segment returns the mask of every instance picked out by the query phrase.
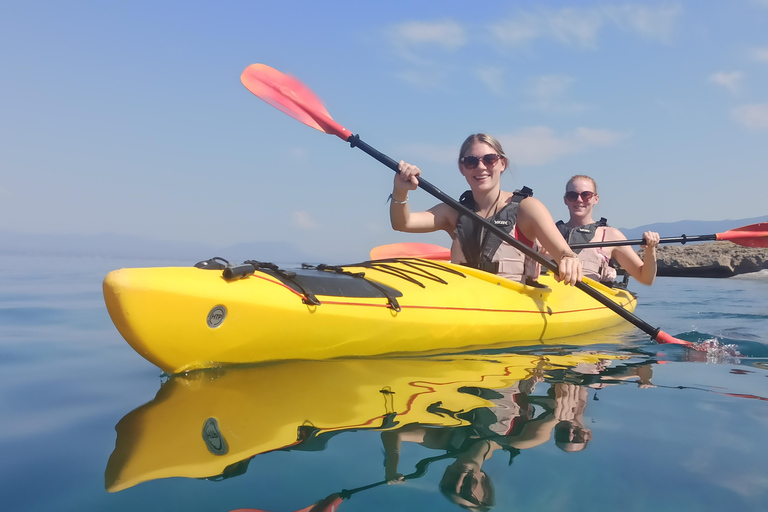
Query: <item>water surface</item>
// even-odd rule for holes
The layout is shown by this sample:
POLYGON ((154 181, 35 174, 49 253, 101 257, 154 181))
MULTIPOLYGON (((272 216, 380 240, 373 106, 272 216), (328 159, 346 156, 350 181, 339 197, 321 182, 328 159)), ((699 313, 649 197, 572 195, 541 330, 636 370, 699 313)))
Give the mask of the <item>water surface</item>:
POLYGON ((742 356, 721 360, 677 346, 658 346, 634 328, 621 328, 595 346, 589 337, 563 340, 564 345, 427 358, 288 363, 202 372, 169 378, 133 351, 114 329, 103 304, 100 284, 107 271, 125 266, 186 265, 195 262, 123 261, 103 259, 2 257, 0 276, 0 403, 5 427, 0 446, 0 494, 7 511, 151 511, 186 510, 227 511, 245 507, 277 512, 300 510, 336 493, 358 489, 338 505, 338 510, 461 510, 439 488, 449 480, 464 498, 483 493, 469 477, 457 486, 456 469, 472 467, 475 480, 490 480, 495 493, 494 510, 764 510, 768 499, 767 449, 763 440, 768 422, 768 274, 719 280, 660 278, 652 288, 633 286, 639 295, 638 316, 672 334, 693 341, 712 339, 736 345, 742 356), (408 474, 405 482, 365 487, 408 474), (592 436, 586 443, 562 441, 571 437, 592 436))

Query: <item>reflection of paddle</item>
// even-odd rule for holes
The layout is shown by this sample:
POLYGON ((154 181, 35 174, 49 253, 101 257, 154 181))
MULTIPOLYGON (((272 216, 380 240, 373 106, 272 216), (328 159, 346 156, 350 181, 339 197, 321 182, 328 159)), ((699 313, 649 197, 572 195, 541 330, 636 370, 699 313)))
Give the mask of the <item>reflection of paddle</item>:
MULTIPOLYGON (((323 499, 307 507, 294 511, 297 512, 335 512, 343 499, 338 493, 334 493, 323 499)), ((233 509, 229 512, 269 512, 262 509, 248 508, 233 509)))
MULTIPOLYGON (((323 132, 337 136, 351 145, 359 148, 391 169, 398 173, 398 163, 369 145, 333 120, 315 93, 297 79, 286 75, 268 66, 261 64, 253 64, 245 69, 241 76, 242 83, 254 94, 276 108, 307 125, 323 132)), ((473 210, 455 200, 419 176, 418 186, 452 208, 468 216, 482 226, 545 267, 558 275, 559 271, 557 264, 538 253, 516 239, 501 228, 476 214, 473 210)), ((696 348, 692 342, 678 339, 663 331, 650 325, 582 281, 578 281, 575 286, 626 320, 642 330, 660 343, 674 343, 696 348)))
MULTIPOLYGON (((350 498, 353 494, 385 484, 389 481, 385 480, 348 490, 344 490, 339 493, 334 493, 319 501, 307 507, 300 509, 294 512, 336 512, 340 503, 344 500, 350 498)), ((432 462, 454 456, 449 453, 437 456, 426 458, 420 461, 416 464, 414 472, 403 477, 405 480, 409 480, 419 478, 425 474, 428 467, 432 462)), ((229 511, 232 512, 269 512, 261 509, 249 508, 242 508, 229 511)))
MULTIPOLYGON (((729 230, 722 233, 705 235, 670 237, 661 238, 659 243, 680 243, 714 241, 729 241, 745 247, 762 248, 768 247, 768 222, 762 222, 729 230)), ((372 260, 411 257, 436 260, 450 261, 450 249, 434 244, 405 242, 389 244, 375 247, 369 252, 372 260)), ((608 241, 574 244, 569 245, 574 249, 579 249, 595 247, 642 245, 646 242, 642 239, 608 241)))

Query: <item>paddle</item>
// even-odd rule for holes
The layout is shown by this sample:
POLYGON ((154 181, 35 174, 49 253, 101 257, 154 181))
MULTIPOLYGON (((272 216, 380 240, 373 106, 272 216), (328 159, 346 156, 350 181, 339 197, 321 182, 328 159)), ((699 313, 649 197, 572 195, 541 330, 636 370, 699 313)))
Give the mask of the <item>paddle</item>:
MULTIPOLYGON (((319 501, 307 507, 294 511, 297 512, 336 512, 343 500, 348 500, 356 493, 383 485, 388 483, 387 479, 379 482, 366 485, 349 490, 345 489, 340 492, 334 493, 319 501)), ((426 458, 419 461, 416 465, 413 473, 403 476, 404 480, 410 480, 422 477, 426 472, 429 465, 433 462, 454 456, 451 452, 445 454, 426 458)), ((261 509, 248 508, 233 509, 229 512, 269 512, 261 509)))
MULTIPOLYGON (((245 69, 241 76, 241 81, 246 88, 258 97, 290 116, 317 130, 337 136, 343 140, 349 142, 351 147, 357 147, 394 171, 398 172, 398 163, 361 140, 359 136, 355 135, 332 119, 316 94, 300 81, 263 64, 253 64, 245 69)), ((556 263, 542 256, 514 238, 501 228, 479 216, 473 211, 452 198, 420 176, 418 186, 444 203, 469 217, 557 275, 559 271, 556 263)), ((650 325, 580 280, 575 286, 579 289, 646 333, 660 343, 672 343, 697 348, 694 343, 678 339, 663 331, 650 325)))
MULTIPOLYGON (((729 241, 742 246, 757 248, 768 248, 768 222, 763 222, 741 227, 719 233, 707 235, 689 236, 683 234, 679 237, 668 237, 660 239, 659 243, 679 243, 684 244, 688 242, 719 241, 729 241)), ((574 249, 580 249, 592 247, 603 247, 633 245, 645 245, 645 239, 636 239, 634 240, 625 240, 609 241, 574 244, 569 245, 574 249)))
POLYGON ((398 243, 390 244, 374 247, 370 252, 370 258, 373 260, 379 260, 397 258, 417 258, 446 261, 450 261, 450 249, 438 245, 423 243, 412 243, 407 242, 403 243, 398 243))
MULTIPOLYGON (((768 247, 768 222, 762 222, 729 230, 725 232, 707 235, 668 237, 660 239, 660 243, 679 243, 713 241, 729 241, 745 247, 762 248, 768 247)), ((450 261, 450 249, 435 244, 404 242, 390 244, 374 247, 370 253, 371 259, 386 259, 402 257, 409 257, 450 261)), ((632 245, 645 245, 645 239, 636 239, 632 240, 626 240, 594 242, 569 245, 574 249, 580 249, 592 247, 625 246, 632 245)))

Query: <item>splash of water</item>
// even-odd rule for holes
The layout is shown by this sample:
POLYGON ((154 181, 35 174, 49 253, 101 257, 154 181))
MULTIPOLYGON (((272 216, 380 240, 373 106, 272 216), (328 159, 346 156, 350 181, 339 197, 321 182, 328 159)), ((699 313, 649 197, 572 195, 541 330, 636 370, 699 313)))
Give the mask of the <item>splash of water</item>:
POLYGON ((739 364, 741 356, 735 344, 729 344, 721 343, 715 338, 710 338, 694 344, 692 348, 698 351, 706 353, 707 359, 707 363, 734 364, 739 364))

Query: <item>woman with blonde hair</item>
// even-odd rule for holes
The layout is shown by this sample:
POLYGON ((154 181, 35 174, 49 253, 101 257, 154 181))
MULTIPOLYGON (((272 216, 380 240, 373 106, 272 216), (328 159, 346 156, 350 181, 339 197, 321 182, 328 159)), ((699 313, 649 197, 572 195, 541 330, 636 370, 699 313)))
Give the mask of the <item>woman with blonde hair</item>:
MULTIPOLYGON (((575 175, 567 182, 564 202, 570 213, 569 221, 558 221, 557 226, 561 234, 569 244, 609 241, 626 240, 625 236, 618 229, 608 226, 605 217, 597 221, 593 221, 593 211, 599 200, 596 183, 591 177, 584 175, 575 175)), ((576 250, 583 267, 584 276, 610 285, 616 277, 616 271, 609 263, 613 257, 631 276, 644 285, 651 285, 655 280, 657 269, 657 261, 656 248, 659 243, 659 233, 648 231, 642 235, 646 242, 643 261, 630 246, 594 247, 576 250)))
MULTIPOLYGON (((582 274, 580 261, 562 238, 549 212, 541 202, 531 196, 532 192, 526 188, 512 193, 501 190, 500 179, 508 164, 508 159, 499 142, 490 135, 480 133, 469 136, 461 146, 458 161, 459 169, 471 188, 461 196, 460 202, 488 221, 502 228, 513 237, 534 250, 539 243, 558 262, 559 272, 557 279, 571 285, 581 280, 582 274)), ((400 161, 394 183, 390 212, 391 226, 398 231, 420 233, 444 230, 452 237, 451 261, 494 273, 513 280, 525 283, 538 277, 538 264, 517 249, 486 229, 468 215, 462 214, 443 202, 423 212, 411 212, 408 205, 408 192, 417 188, 421 170, 416 166, 400 161)))

